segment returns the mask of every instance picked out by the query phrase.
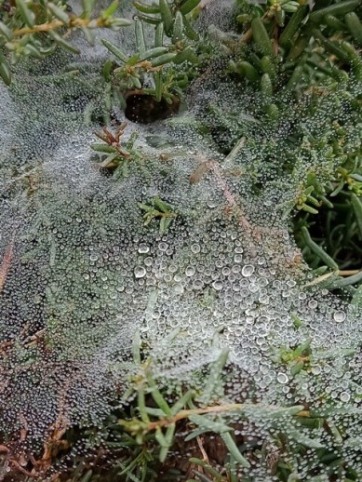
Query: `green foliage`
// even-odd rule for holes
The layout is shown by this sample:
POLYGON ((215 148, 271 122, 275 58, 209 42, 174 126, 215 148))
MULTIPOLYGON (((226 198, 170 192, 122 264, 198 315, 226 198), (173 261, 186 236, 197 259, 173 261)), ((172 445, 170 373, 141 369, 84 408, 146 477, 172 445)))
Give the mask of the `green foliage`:
POLYGON ((262 193, 263 180, 272 165, 281 182, 294 187, 290 200, 281 202, 284 218, 298 210, 294 223, 294 232, 298 243, 311 267, 316 268, 326 265, 341 275, 333 286, 358 283, 361 260, 357 246, 361 241, 359 202, 362 152, 361 129, 361 93, 360 88, 362 59, 360 51, 359 25, 362 12, 361 2, 357 0, 336 2, 330 1, 315 4, 312 13, 306 2, 273 1, 261 5, 245 1, 237 1, 236 20, 242 29, 239 40, 229 35, 222 40, 232 58, 229 62, 229 72, 232 77, 243 79, 243 85, 250 93, 243 98, 244 104, 225 115, 222 111, 222 98, 219 105, 211 105, 210 110, 216 114, 210 133, 223 153, 231 152, 234 145, 243 139, 243 146, 257 153, 258 162, 242 167, 255 193, 262 193), (268 128, 261 134, 257 132, 257 122, 268 128), (279 132, 284 130, 286 125, 289 133, 281 138, 279 132), (249 113, 249 120, 240 113, 240 109, 249 113), (320 120, 322 114, 325 122, 321 125, 320 120), (254 103, 248 102, 251 95, 254 103))
POLYGON ((110 65, 111 71, 107 71, 107 77, 112 83, 112 87, 121 95, 128 90, 137 89, 156 98, 157 103, 163 99, 171 105, 175 95, 180 96, 190 81, 195 75, 195 70, 200 63, 199 58, 196 54, 198 35, 192 28, 189 19, 199 1, 174 2, 171 6, 166 0, 160 0, 158 5, 145 5, 139 2, 134 3, 137 13, 135 23, 136 52, 129 56, 124 53, 116 46, 103 39, 103 43, 114 56, 119 66, 115 68, 110 65), (154 25, 154 44, 148 47, 145 37, 148 24, 154 25))
POLYGON ((166 233, 174 219, 177 217, 177 213, 176 213, 171 205, 158 197, 156 197, 145 203, 139 203, 140 209, 145 212, 143 217, 145 226, 149 225, 154 219, 159 219, 159 232, 161 236, 166 233))
POLYGON ((107 28, 116 29, 131 25, 130 21, 124 18, 115 16, 118 6, 118 1, 113 2, 109 7, 100 12, 99 16, 94 18, 93 13, 95 5, 94 0, 84 0, 82 4, 83 10, 80 15, 74 14, 68 4, 62 0, 52 2, 45 0, 17 0, 6 8, 7 2, 0 3, 0 74, 4 82, 9 85, 11 81, 11 74, 12 66, 23 57, 34 57, 40 59, 54 53, 58 46, 74 53, 79 53, 78 49, 73 46, 66 38, 71 30, 78 29, 82 30, 88 41, 93 42, 92 30, 96 28, 107 28))
MULTIPOLYGON (((299 466, 304 460, 303 473, 316 476, 320 470, 332 478, 345 473, 350 481, 358 481, 361 474, 351 467, 343 447, 352 443, 343 426, 343 419, 352 414, 347 407, 342 407, 322 391, 323 403, 319 408, 309 407, 307 402, 302 402, 303 395, 297 391, 292 400, 300 399, 300 403, 286 406, 234 403, 227 403, 227 351, 222 351, 219 357, 203 375, 201 386, 185 391, 181 385, 172 390, 162 385, 162 381, 154 376, 152 360, 147 360, 139 365, 137 374, 131 379, 127 397, 133 400, 131 413, 123 409, 125 403, 110 417, 103 429, 102 435, 106 446, 118 454, 118 459, 109 473, 112 480, 129 481, 158 481, 160 468, 163 474, 161 480, 213 482, 237 482, 240 478, 240 468, 244 469, 246 480, 253 482, 247 475, 250 463, 255 457, 269 465, 275 479, 283 481, 300 480, 299 466), (189 459, 190 466, 188 474, 194 478, 185 478, 185 474, 167 466, 168 457, 175 448, 177 433, 181 426, 183 431, 183 442, 192 452, 191 443, 197 439, 203 458, 193 455, 189 459), (267 427, 270 433, 264 445, 241 443, 235 427, 236 415, 242 415, 244 432, 253 436, 255 424, 267 427), (208 457, 206 440, 209 433, 212 437, 213 444, 224 447, 224 466, 214 463, 208 457), (314 459, 306 455, 312 451, 316 454, 314 459), (207 393, 219 394, 210 398, 207 393)), ((299 378, 312 377, 313 372, 336 354, 311 350, 310 339, 294 348, 282 348, 274 355, 275 369, 284 370, 286 366, 291 384, 299 378)), ((344 355, 346 362, 353 356, 353 352, 347 350, 344 355)), ((91 480, 99 481, 96 469, 92 474, 91 480)), ((139 361, 142 356, 139 352, 135 354, 139 361)))
POLYGON ((306 2, 267 1, 266 6, 251 6, 243 0, 238 3, 241 14, 236 18, 243 27, 243 35, 240 43, 235 48, 238 56, 231 62, 231 70, 253 82, 259 79, 261 90, 267 92, 266 79, 270 82, 270 89, 274 91, 283 85, 289 90, 300 92, 311 86, 315 87, 331 79, 344 80, 349 76, 361 80, 361 61, 358 51, 358 45, 352 46, 356 41, 356 33, 352 33, 349 26, 357 26, 358 16, 361 12, 361 1, 328 2, 329 6, 320 8, 316 7, 310 15, 306 2))
POLYGON ((130 163, 134 163, 143 164, 144 159, 139 150, 134 145, 137 138, 137 134, 135 131, 126 142, 122 146, 122 138, 126 127, 126 123, 124 123, 119 126, 114 134, 104 127, 102 132, 96 134, 104 143, 91 144, 91 149, 103 158, 98 164, 100 170, 112 173, 113 178, 118 178, 127 177, 130 163))

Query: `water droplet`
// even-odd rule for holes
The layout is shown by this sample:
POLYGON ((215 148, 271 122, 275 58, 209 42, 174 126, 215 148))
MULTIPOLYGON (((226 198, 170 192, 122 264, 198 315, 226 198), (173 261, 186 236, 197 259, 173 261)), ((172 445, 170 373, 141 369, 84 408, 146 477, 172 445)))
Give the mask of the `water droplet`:
POLYGON ((197 243, 193 243, 191 246, 191 251, 195 254, 199 253, 201 249, 200 245, 197 243))
POLYGON ((253 265, 245 265, 242 269, 242 275, 245 277, 249 277, 253 274, 255 269, 253 265))
POLYGON ((168 244, 164 242, 160 242, 158 246, 159 250, 162 251, 166 251, 168 247, 168 244))
POLYGON ((143 261, 145 265, 149 267, 152 266, 153 262, 153 261, 152 257, 148 256, 149 257, 146 257, 143 261))
POLYGON ((143 278, 146 274, 146 269, 143 267, 139 266, 134 269, 134 274, 136 278, 143 278))
POLYGON ((184 292, 184 288, 182 284, 176 284, 174 288, 175 293, 178 294, 182 294, 184 292))
POLYGON ((200 279, 196 279, 193 284, 193 288, 197 290, 198 290, 202 289, 203 285, 203 281, 200 279))
POLYGON ((340 323, 344 321, 346 317, 346 316, 345 312, 341 311, 336 311, 333 316, 334 320, 338 323, 340 323))
POLYGON ((192 266, 188 266, 185 271, 186 276, 190 277, 194 275, 195 273, 195 268, 192 266))
POLYGON ((265 304, 265 305, 269 304, 270 299, 268 295, 264 294, 259 297, 259 301, 261 304, 265 304))
POLYGON ((145 243, 141 243, 138 248, 138 252, 141 253, 148 253, 150 249, 148 245, 145 243))
POLYGON ((213 287, 216 291, 220 291, 222 289, 223 285, 221 281, 215 280, 217 281, 214 281, 212 285, 213 287))
POLYGON ((347 392, 342 392, 340 395, 340 400, 345 403, 349 402, 350 398, 350 394, 347 392))
POLYGON ((288 377, 285 373, 281 372, 280 371, 277 375, 277 381, 282 384, 286 384, 288 381, 289 380, 288 377))

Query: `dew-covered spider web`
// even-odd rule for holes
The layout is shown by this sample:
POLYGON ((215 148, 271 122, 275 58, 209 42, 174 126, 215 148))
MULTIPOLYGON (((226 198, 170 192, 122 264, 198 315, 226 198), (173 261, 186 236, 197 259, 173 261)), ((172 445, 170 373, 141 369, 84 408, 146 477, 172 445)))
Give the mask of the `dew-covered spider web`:
MULTIPOLYGON (((277 167, 286 162, 293 145, 289 137, 296 123, 315 133, 336 119, 352 124, 346 100, 338 112, 326 96, 316 108, 312 120, 285 95, 285 119, 276 127, 258 118, 259 104, 251 90, 241 91, 225 77, 213 78, 210 71, 194 81, 187 95, 186 105, 177 117, 144 126, 127 121, 124 140, 137 133, 135 144, 139 156, 117 180, 98 170, 91 146, 102 124, 88 114, 102 102, 102 89, 94 79, 107 54, 104 48, 88 46, 82 38, 76 39, 83 52, 75 67, 71 55, 60 53, 53 58, 21 65, 12 89, 0 86, 0 171, 1 175, 0 248, 1 317, 0 328, 0 428, 4 442, 26 466, 26 453, 38 454, 51 431, 99 425, 110 412, 114 401, 122 398, 139 369, 132 355, 136 339, 140 339, 143 360, 152 360, 153 373, 160 387, 202 388, 202 371, 228 349, 225 386, 208 398, 214 403, 245 403, 256 408, 232 418, 243 439, 244 454, 258 447, 271 457, 283 449, 274 442, 282 427, 285 445, 302 444, 301 457, 288 461, 300 481, 313 465, 321 480, 344 480, 345 467, 331 475, 316 456, 322 449, 341 452, 347 464, 362 472, 360 423, 361 411, 361 325, 358 304, 350 305, 313 280, 290 231, 292 214, 287 209, 298 191, 296 169, 290 178, 277 167), (311 431, 289 415, 275 420, 257 407, 291 407, 296 405, 311 409, 330 424, 311 431), (171 206, 169 229, 160 230, 160 216, 146 224, 141 204, 150 205, 156 198, 171 206), (235 113, 235 132, 223 130, 216 124, 211 136, 203 134, 200 124, 226 112, 235 113), (304 343, 311 351, 307 369, 292 371, 289 354, 304 343)), ((273 465, 255 456, 251 467, 238 466, 239 480, 274 481, 273 465)), ((309 165, 324 167, 324 159, 306 155, 299 160, 301 177, 309 165)), ((99 36, 117 42, 133 42, 123 33, 99 32, 99 36)), ((111 130, 124 120, 122 109, 114 109, 111 130)), ((218 14, 202 20, 204 29, 223 15, 218 14)), ((1 478, 12 468, 4 457, 1 478)), ((73 452, 58 463, 69 465, 73 452)), ((362 95, 361 84, 352 87, 362 95)))

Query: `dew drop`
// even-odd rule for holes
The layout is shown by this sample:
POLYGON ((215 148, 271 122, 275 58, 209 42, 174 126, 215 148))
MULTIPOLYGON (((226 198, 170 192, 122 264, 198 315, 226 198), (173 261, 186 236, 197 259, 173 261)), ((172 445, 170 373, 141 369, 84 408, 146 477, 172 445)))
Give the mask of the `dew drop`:
POLYGON ((195 273, 195 268, 191 266, 188 266, 185 271, 186 276, 190 277, 194 275, 195 273))
POLYGON ((182 294, 184 291, 184 286, 183 288, 182 284, 176 284, 174 288, 175 293, 178 294, 182 294))
POLYGON ((153 262, 153 261, 152 257, 149 256, 145 258, 143 262, 144 262, 145 265, 149 267, 152 266, 153 262))
POLYGON ((334 320, 338 323, 340 323, 344 321, 346 317, 346 316, 345 312, 341 311, 336 311, 333 316, 334 320))
POLYGON ((287 383, 289 379, 288 380, 288 376, 284 373, 283 372, 279 372, 277 375, 277 381, 282 384, 283 384, 283 385, 287 383))
POLYGON ((242 275, 245 277, 249 277, 253 274, 255 269, 253 265, 245 265, 242 269, 242 275))
POLYGON ((340 400, 345 403, 349 402, 350 398, 350 394, 347 392, 342 392, 340 395, 340 400))
POLYGON ((191 251, 195 254, 199 253, 201 249, 200 245, 197 243, 193 243, 191 246, 191 251))
POLYGON ((138 252, 142 254, 143 253, 148 253, 150 249, 148 245, 145 243, 141 243, 138 248, 138 252))
POLYGON ((146 274, 146 269, 143 267, 139 266, 134 269, 134 274, 136 278, 143 278, 146 274))
POLYGON ((168 247, 168 244, 164 242, 160 242, 158 246, 159 250, 162 251, 166 251, 168 247))
POLYGON ((220 291, 222 289, 223 285, 221 281, 215 280, 217 281, 214 281, 212 285, 213 287, 216 291, 220 291))

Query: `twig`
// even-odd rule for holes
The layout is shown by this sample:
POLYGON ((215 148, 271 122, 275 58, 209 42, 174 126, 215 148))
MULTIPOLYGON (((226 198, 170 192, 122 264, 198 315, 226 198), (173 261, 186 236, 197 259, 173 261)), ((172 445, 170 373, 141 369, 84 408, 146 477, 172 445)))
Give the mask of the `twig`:
POLYGON ((353 270, 341 270, 337 271, 337 274, 340 276, 349 276, 357 274, 362 272, 362 270, 360 269, 357 269, 353 270))
POLYGON ((36 33, 46 32, 50 31, 55 30, 62 27, 75 28, 90 28, 107 27, 107 20, 102 18, 94 19, 70 18, 68 23, 64 23, 63 21, 59 20, 55 20, 46 23, 35 25, 32 27, 26 27, 19 29, 13 30, 13 37, 21 37, 25 35, 36 33))
POLYGON ((238 215, 239 219, 239 223, 243 229, 244 229, 252 234, 252 228, 249 222, 246 218, 245 215, 239 205, 238 205, 234 196, 230 190, 224 178, 219 165, 216 161, 212 160, 202 159, 203 162, 208 162, 211 170, 215 175, 218 186, 222 191, 225 198, 232 209, 235 210, 238 215))
POLYGON ((0 267, 0 292, 1 292, 3 288, 9 271, 13 256, 14 240, 15 235, 14 233, 12 239, 10 243, 7 247, 2 261, 0 267))
POLYGON ((209 458, 204 448, 203 444, 203 440, 202 438, 198 436, 196 439, 198 445, 201 453, 205 462, 209 463, 209 458))
MULTIPOLYGON (((182 410, 178 412, 175 416, 162 418, 154 422, 147 423, 147 431, 155 430, 159 427, 165 427, 173 424, 181 420, 186 419, 193 415, 214 414, 218 413, 233 412, 239 412, 246 409, 250 408, 264 408, 269 410, 278 409, 280 407, 270 406, 264 406, 252 404, 247 404, 238 403, 234 404, 229 404, 213 406, 195 409, 182 410)), ((299 415, 300 411, 295 415, 299 415)))

